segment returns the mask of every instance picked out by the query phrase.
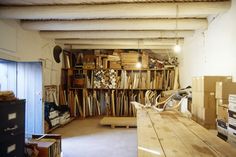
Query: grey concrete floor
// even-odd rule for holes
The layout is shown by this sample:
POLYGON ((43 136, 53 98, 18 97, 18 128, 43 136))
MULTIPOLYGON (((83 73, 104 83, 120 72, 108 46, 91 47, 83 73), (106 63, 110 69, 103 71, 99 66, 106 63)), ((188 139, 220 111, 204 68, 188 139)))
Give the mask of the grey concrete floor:
POLYGON ((61 134, 63 139, 62 140, 62 145, 63 157, 137 157, 137 128, 119 128, 111 129, 111 127, 105 126, 100 126, 98 122, 102 119, 94 118, 90 118, 83 120, 75 120, 69 124, 65 126, 54 131, 53 133, 61 134))

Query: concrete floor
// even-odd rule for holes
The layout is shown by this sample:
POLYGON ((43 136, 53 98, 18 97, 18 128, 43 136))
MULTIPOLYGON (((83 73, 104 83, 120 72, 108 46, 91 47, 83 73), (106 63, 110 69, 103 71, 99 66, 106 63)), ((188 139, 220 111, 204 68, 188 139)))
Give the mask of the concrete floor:
POLYGON ((62 145, 63 157, 137 157, 137 128, 131 128, 128 129, 124 128, 119 128, 111 129, 111 127, 101 126, 99 124, 100 119, 96 118, 82 120, 75 120, 62 128, 57 129, 53 133, 61 134, 63 139, 62 140, 62 145))

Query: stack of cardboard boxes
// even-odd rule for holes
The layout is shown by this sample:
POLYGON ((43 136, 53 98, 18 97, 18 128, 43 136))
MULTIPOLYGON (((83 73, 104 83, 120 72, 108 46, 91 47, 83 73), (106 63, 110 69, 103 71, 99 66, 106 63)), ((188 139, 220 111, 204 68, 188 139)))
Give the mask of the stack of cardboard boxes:
POLYGON ((204 76, 200 77, 194 77, 192 81, 192 99, 193 97, 191 109, 193 119, 200 124, 209 129, 214 129, 216 126, 216 122, 215 124, 216 118, 216 101, 215 96, 216 82, 220 81, 225 82, 232 82, 232 77, 228 76, 204 76))
POLYGON ((236 83, 232 82, 216 82, 216 98, 217 116, 217 124, 218 136, 225 140, 229 139, 228 138, 228 133, 229 113, 232 111, 228 110, 229 102, 229 95, 232 94, 236 94, 236 83))
POLYGON ((232 141, 232 137, 231 139, 229 133, 233 131, 234 129, 232 131, 233 126, 236 126, 236 124, 234 124, 234 116, 233 118, 234 112, 234 105, 236 106, 234 103, 233 99, 234 95, 229 95, 232 94, 236 94, 236 83, 232 82, 217 82, 216 85, 216 91, 217 109, 217 124, 218 136, 226 140, 227 139, 229 140, 227 141, 232 141), (230 105, 232 107, 229 109, 230 105))
POLYGON ((42 135, 32 135, 32 139, 26 142, 26 151, 27 156, 42 157, 61 157, 62 148, 61 143, 61 135, 57 134, 46 134, 42 135))
MULTIPOLYGON (((228 142, 233 145, 236 146, 236 95, 229 95, 229 99, 228 114, 228 126, 229 124, 228 129, 228 142)), ((234 88, 234 93, 236 93, 236 88, 234 88)))

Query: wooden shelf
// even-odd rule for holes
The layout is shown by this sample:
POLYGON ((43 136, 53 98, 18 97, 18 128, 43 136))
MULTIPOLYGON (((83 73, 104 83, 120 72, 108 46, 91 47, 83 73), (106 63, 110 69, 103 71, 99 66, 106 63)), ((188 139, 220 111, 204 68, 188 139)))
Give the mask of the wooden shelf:
POLYGON ((138 89, 140 88, 132 89, 128 89, 114 88, 111 89, 107 88, 68 88, 71 90, 81 90, 85 89, 90 90, 145 90, 143 91, 148 90, 164 90, 162 89, 138 89))
POLYGON ((60 125, 60 124, 57 125, 47 131, 46 133, 49 133, 56 129, 60 127, 62 127, 71 122, 76 118, 74 117, 70 117, 70 120, 69 121, 65 123, 60 125))
POLYGON ((82 89, 80 90, 84 89, 88 89, 86 88, 81 88, 71 87, 73 88, 69 88, 69 90, 77 90, 82 89))
POLYGON ((89 53, 82 51, 77 53, 77 57, 72 59, 75 54, 66 54, 64 67, 69 67, 67 68, 62 68, 62 74, 64 74, 62 78, 64 86, 62 94, 63 100, 67 100, 69 106, 74 116, 85 117, 100 115, 104 114, 114 116, 134 116, 136 112, 130 103, 130 100, 133 99, 141 103, 145 103, 145 92, 148 90, 156 91, 158 93, 166 89, 173 89, 175 81, 174 77, 176 68, 173 66, 166 66, 161 69, 157 62, 152 65, 153 68, 149 68, 149 58, 147 54, 142 54, 142 61, 145 68, 136 69, 135 65, 137 61, 134 57, 140 56, 136 54, 132 57, 132 53, 127 59, 126 53, 121 56, 120 52, 115 52, 114 55, 119 58, 119 64, 110 55, 114 53, 108 52, 101 52, 89 51, 89 53), (73 66, 75 62, 84 64, 84 66, 77 67, 73 66), (107 68, 109 67, 117 67, 115 68, 107 68), (101 74, 100 70, 104 70, 101 74), (101 88, 93 88, 95 87, 103 87, 101 88), (114 72, 109 71, 114 69, 114 72), (110 88, 104 88, 106 87, 112 87, 110 88), (114 88, 119 87, 121 88, 114 88))
POLYGON ((48 130, 46 133, 49 133, 58 128, 62 125, 59 124, 55 126, 48 130))
POLYGON ((169 70, 175 67, 158 68, 156 69, 148 69, 150 68, 142 69, 124 69, 110 68, 104 68, 106 69, 102 68, 89 69, 85 68, 78 68, 75 67, 71 68, 62 68, 62 70, 89 70, 93 71, 98 70, 112 70, 110 69, 115 70, 122 71, 120 70, 133 71, 149 71, 147 70, 154 71, 158 71, 169 70))

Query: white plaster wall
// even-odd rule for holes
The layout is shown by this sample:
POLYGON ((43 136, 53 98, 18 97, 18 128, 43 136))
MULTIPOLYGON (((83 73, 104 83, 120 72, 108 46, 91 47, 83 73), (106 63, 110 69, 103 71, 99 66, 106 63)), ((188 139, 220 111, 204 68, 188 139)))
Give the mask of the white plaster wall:
POLYGON ((196 32, 194 36, 185 40, 183 51, 179 56, 180 62, 180 81, 181 87, 185 87, 192 84, 191 80, 193 76, 211 75, 229 75, 233 76, 235 82, 236 78, 236 17, 235 19, 236 11, 236 1, 232 1, 232 5, 230 10, 223 14, 216 16, 216 18, 209 18, 209 24, 208 29, 204 31, 200 31, 196 32))
POLYGON ((44 85, 49 85, 54 84, 58 85, 60 84, 60 80, 61 64, 56 63, 53 59, 53 48, 55 44, 53 40, 43 39, 39 34, 39 32, 33 31, 28 31, 21 28, 19 21, 9 20, 0 20, 0 58, 17 61, 22 62, 26 62, 39 61, 43 62, 43 79, 44 85))

